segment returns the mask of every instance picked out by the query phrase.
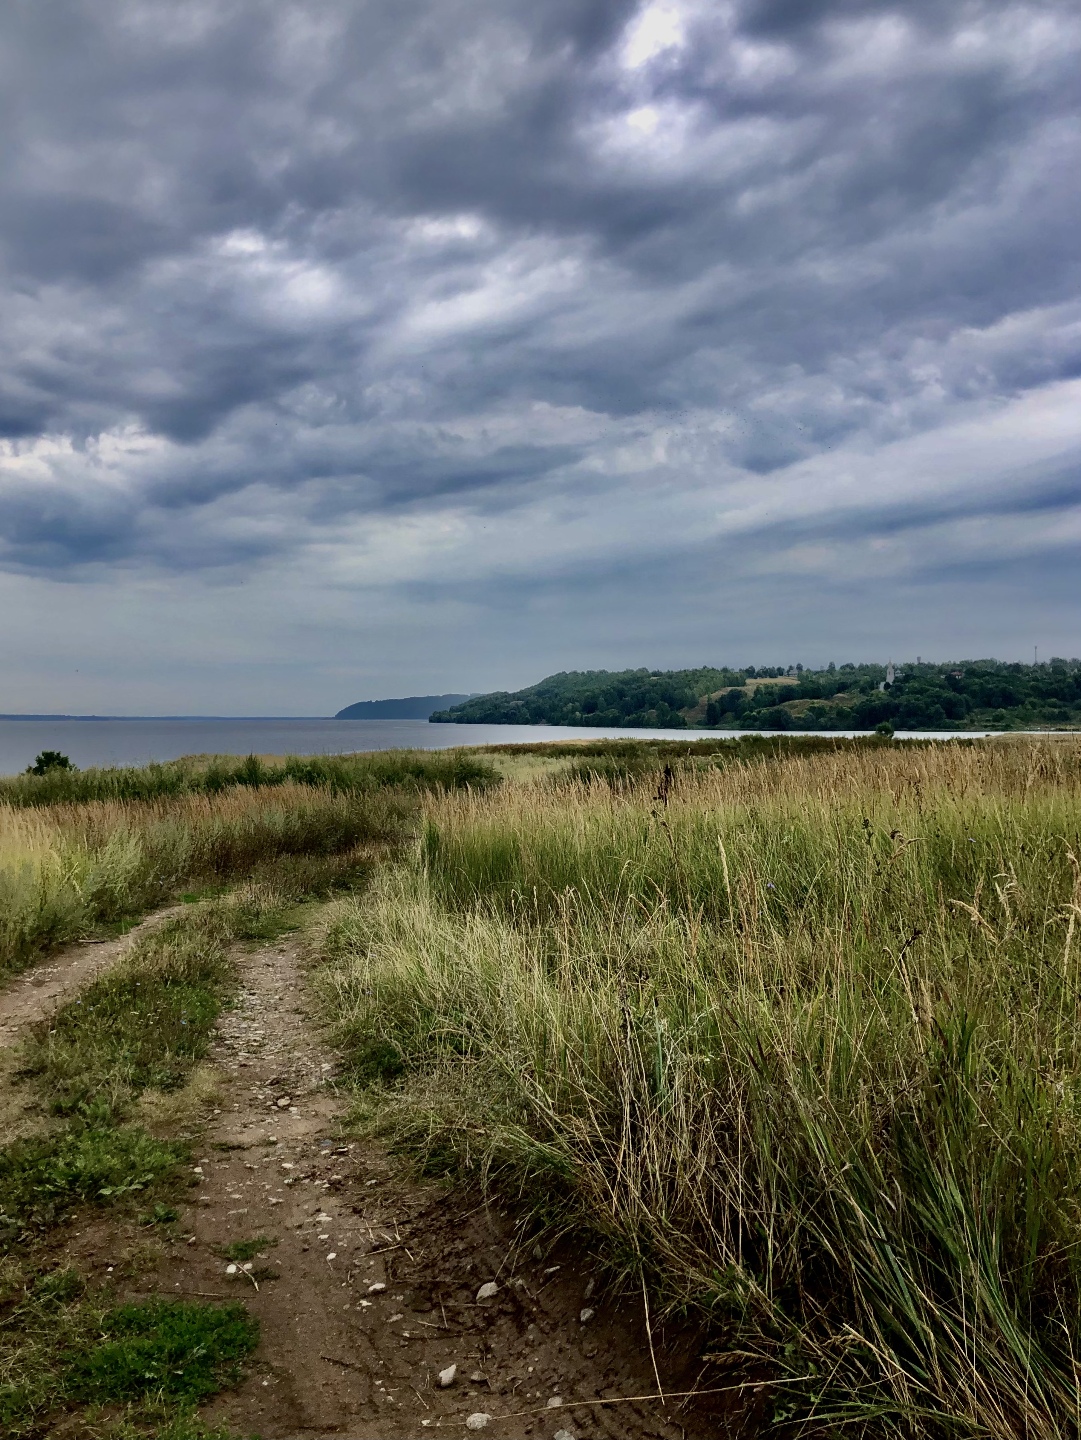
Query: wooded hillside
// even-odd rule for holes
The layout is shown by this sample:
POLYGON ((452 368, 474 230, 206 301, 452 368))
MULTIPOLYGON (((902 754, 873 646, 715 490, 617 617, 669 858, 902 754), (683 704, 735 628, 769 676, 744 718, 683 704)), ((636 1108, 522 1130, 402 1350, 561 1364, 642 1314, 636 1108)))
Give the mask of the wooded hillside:
POLYGON ((1081 727, 1081 660, 1056 658, 1034 665, 986 660, 898 665, 891 684, 884 665, 850 663, 819 670, 791 667, 703 668, 662 672, 649 670, 560 672, 518 692, 496 692, 432 714, 433 722, 735 729, 871 729, 885 721, 900 729, 972 730, 1081 727))

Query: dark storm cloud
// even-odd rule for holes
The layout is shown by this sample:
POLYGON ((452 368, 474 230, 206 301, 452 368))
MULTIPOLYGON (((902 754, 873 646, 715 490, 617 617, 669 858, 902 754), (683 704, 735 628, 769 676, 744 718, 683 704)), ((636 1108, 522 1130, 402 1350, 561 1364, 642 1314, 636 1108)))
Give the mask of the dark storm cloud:
POLYGON ((914 452, 918 486, 900 462, 881 480, 875 455, 1008 406, 1023 431, 1037 397, 1080 376, 1081 21, 1071 4, 656 0, 643 6, 616 0, 368 0, 21 0, 0 17, 0 68, 7 142, 0 168, 0 436, 0 565, 55 575, 118 563, 179 569, 250 565, 338 545, 352 584, 393 577, 455 586, 493 564, 537 575, 639 564, 643 549, 712 546, 814 542, 1072 507, 1081 428, 1030 455, 1009 447, 961 484, 932 447, 914 452), (853 471, 850 489, 807 507, 803 498, 832 490, 815 463, 838 454, 853 471), (516 523, 539 540, 494 543, 483 525, 516 523), (729 486, 752 530, 730 528, 729 486))

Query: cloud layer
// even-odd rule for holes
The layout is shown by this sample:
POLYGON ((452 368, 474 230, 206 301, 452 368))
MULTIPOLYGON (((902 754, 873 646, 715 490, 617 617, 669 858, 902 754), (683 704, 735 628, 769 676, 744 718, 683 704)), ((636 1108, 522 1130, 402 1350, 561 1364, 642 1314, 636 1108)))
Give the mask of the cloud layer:
POLYGON ((1073 4, 854 0, 544 0, 61 0, 10 5, 0 19, 5 145, 0 165, 0 587, 26 619, 8 657, 9 710, 94 697, 55 657, 78 617, 97 617, 88 653, 114 708, 326 710, 388 688, 468 689, 528 682, 546 668, 604 664, 838 657, 907 646, 928 655, 1042 644, 1078 653, 1081 606, 1062 584, 1081 551, 1081 21, 1073 4), (137 614, 129 661, 116 661, 117 607, 137 614), (179 658, 177 618, 210 676, 179 658))

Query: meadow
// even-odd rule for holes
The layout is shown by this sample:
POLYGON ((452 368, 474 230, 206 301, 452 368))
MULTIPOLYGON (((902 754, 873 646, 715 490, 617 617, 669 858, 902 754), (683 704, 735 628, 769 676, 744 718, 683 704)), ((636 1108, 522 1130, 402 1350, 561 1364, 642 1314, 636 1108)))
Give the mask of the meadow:
POLYGON ((16 971, 51 949, 175 898, 186 889, 221 886, 272 871, 279 880, 282 866, 333 856, 361 858, 364 847, 392 843, 408 830, 421 793, 467 785, 479 791, 498 778, 490 766, 473 757, 391 751, 380 755, 267 761, 207 758, 137 769, 58 771, 0 779, 0 973, 16 971))
POLYGON ((571 756, 490 793, 442 790, 425 798, 422 832, 398 862, 381 867, 365 897, 340 903, 326 932, 321 985, 328 1014, 386 1134, 430 1169, 468 1177, 511 1201, 541 1231, 582 1235, 607 1260, 612 1280, 662 1312, 699 1320, 712 1338, 718 1384, 770 1383, 762 1420, 825 1433, 1062 1438, 1079 1432, 1078 1348, 1081 1334, 1081 744, 1017 740, 979 745, 830 744, 761 756, 736 746, 711 761, 698 750, 652 764, 571 756))

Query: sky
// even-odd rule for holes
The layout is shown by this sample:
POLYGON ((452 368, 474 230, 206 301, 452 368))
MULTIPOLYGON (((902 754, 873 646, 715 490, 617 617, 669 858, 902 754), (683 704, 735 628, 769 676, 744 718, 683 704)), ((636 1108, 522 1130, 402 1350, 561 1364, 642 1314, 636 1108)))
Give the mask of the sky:
POLYGON ((1081 654, 1081 9, 1074 0, 644 0, 7 0, 0 24, 0 711, 319 715, 368 697, 517 688, 564 669, 769 664, 1081 654))

